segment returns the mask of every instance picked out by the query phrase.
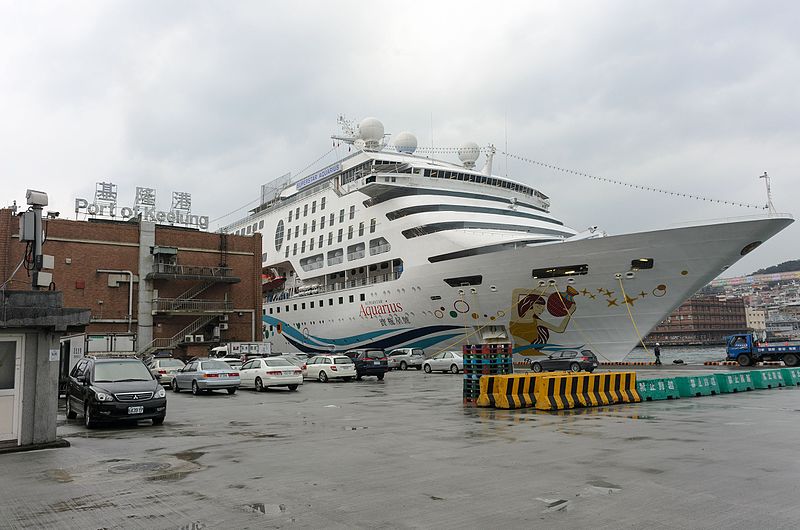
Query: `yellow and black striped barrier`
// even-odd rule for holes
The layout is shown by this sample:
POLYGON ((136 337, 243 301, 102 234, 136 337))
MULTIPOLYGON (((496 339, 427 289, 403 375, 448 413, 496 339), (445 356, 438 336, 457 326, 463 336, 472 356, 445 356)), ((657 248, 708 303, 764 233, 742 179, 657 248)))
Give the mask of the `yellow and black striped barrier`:
POLYGON ((505 409, 530 408, 534 405, 533 393, 536 379, 545 375, 528 373, 526 374, 487 375, 480 378, 480 394, 476 403, 477 407, 491 407, 505 409))
POLYGON ((609 372, 593 374, 547 374, 537 379, 534 389, 534 397, 535 407, 540 410, 556 410, 580 407, 586 407, 622 403, 629 403, 640 402, 641 398, 636 389, 636 372, 609 372))

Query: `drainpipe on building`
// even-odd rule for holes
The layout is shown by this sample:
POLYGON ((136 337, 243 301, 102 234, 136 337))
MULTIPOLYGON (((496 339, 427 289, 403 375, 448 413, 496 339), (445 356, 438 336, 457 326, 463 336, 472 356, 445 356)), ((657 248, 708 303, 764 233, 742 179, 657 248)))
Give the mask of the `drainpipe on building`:
POLYGON ((120 274, 127 274, 129 277, 129 293, 127 321, 127 330, 129 334, 131 332, 132 320, 132 312, 133 290, 133 284, 134 272, 127 270, 120 270, 100 269, 95 270, 97 273, 120 274))

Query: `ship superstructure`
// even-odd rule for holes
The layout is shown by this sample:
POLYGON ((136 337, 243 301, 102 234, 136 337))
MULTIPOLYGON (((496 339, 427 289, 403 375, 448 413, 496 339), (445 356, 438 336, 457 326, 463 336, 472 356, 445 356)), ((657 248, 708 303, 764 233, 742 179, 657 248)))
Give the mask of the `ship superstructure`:
POLYGON ((416 140, 409 132, 396 135, 392 148, 385 147, 383 124, 370 117, 355 127, 345 122, 345 134, 333 138, 352 144, 355 152, 335 163, 291 182, 284 178, 247 217, 222 230, 247 235, 258 231, 263 235, 264 297, 263 331, 275 351, 331 352, 356 347, 458 349, 464 342, 513 341, 516 352, 527 354, 586 346, 608 359, 621 358, 682 301, 738 259, 792 222, 791 216, 774 214, 609 237, 594 227, 578 233, 551 214, 549 197, 534 188, 491 173, 493 148, 489 148, 482 169, 475 167, 482 149, 470 142, 458 150, 459 164, 416 154, 416 140))

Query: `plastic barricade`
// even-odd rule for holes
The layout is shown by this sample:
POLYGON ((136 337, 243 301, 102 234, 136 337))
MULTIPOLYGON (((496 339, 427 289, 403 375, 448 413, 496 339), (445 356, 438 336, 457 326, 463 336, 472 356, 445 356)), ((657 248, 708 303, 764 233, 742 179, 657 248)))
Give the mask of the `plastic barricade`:
POLYGON ((489 375, 480 377, 480 393, 476 404, 480 407, 491 407, 505 409, 529 408, 534 406, 534 390, 536 378, 544 377, 544 374, 521 374, 489 375))
POLYGON ((793 367, 791 368, 786 368, 780 369, 783 375, 784 383, 788 386, 795 386, 800 385, 800 367, 793 367))
POLYGON ((636 387, 642 401, 650 401, 676 399, 681 398, 673 378, 654 378, 656 379, 638 380, 636 387))
POLYGON ((721 393, 737 393, 737 392, 754 390, 754 384, 749 371, 745 372, 736 372, 718 373, 714 374, 721 393))
POLYGON ((535 407, 540 410, 556 410, 621 403, 630 403, 642 401, 636 387, 636 372, 609 372, 605 373, 590 374, 586 373, 546 374, 537 379, 534 388, 535 407))
POLYGON ((716 378, 713 374, 706 374, 706 375, 678 377, 674 378, 680 397, 695 397, 713 395, 719 394, 720 390, 716 378))
POLYGON ((772 369, 768 370, 752 370, 750 373, 756 389, 768 389, 781 387, 785 385, 781 369, 772 369))

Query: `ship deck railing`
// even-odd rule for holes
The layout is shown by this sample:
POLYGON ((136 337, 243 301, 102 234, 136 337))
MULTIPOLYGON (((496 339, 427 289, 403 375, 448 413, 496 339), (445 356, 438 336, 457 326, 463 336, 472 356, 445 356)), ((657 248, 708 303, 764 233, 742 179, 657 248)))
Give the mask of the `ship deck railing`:
POLYGON ((302 297, 311 296, 351 289, 399 279, 402 273, 401 269, 392 272, 370 276, 367 278, 360 278, 349 280, 342 282, 329 283, 325 285, 319 285, 315 287, 303 286, 302 292, 297 288, 286 289, 280 292, 274 293, 268 297, 268 302, 274 302, 302 297))

